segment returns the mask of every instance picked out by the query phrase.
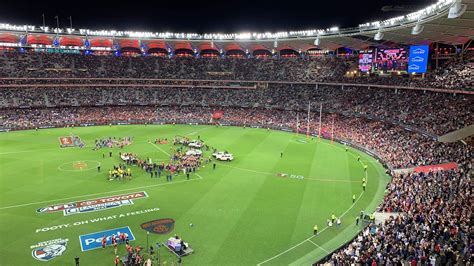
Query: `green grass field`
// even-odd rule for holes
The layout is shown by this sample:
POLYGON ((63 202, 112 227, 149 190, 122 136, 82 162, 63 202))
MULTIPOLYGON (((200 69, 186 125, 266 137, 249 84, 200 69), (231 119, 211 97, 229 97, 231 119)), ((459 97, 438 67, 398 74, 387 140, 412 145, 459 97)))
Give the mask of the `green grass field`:
MULTIPOLYGON (((82 252, 79 241, 80 235, 126 226, 130 227, 136 239, 132 244, 146 246, 147 240, 146 231, 140 228, 141 223, 162 218, 173 218, 176 222, 173 231, 165 235, 149 234, 149 245, 164 241, 176 233, 190 244, 195 253, 183 258, 183 263, 190 265, 309 265, 352 238, 363 227, 355 225, 355 218, 362 210, 373 211, 382 199, 385 187, 389 179, 381 165, 374 159, 354 148, 346 152, 344 146, 324 140, 308 140, 303 136, 283 132, 258 129, 232 127, 155 125, 157 126, 126 126, 70 128, 0 133, 0 234, 2 241, 0 249, 0 265, 74 265, 74 257, 79 255, 82 265, 113 265, 114 253, 112 248, 82 252), (107 181, 107 170, 120 162, 119 151, 136 153, 142 157, 149 157, 156 161, 168 161, 171 144, 155 145, 147 142, 159 137, 172 138, 177 135, 187 136, 192 139, 199 135, 208 145, 234 153, 234 161, 218 163, 215 171, 210 164, 200 169, 187 180, 183 174, 174 178, 173 182, 166 182, 165 177, 151 179, 145 171, 132 166, 134 177, 131 181, 107 181), (37 209, 53 204, 87 200, 145 190, 149 197, 135 200, 133 205, 86 213, 64 216, 62 212, 50 213, 36 213, 37 209), (69 239, 66 252, 48 262, 37 261, 32 256, 32 245, 57 238, 69 239), (109 149, 92 150, 94 139, 109 137, 134 136, 135 142, 122 150, 113 149, 113 157, 102 158, 102 153, 108 153, 109 149), (60 148, 58 138, 72 133, 79 136, 88 144, 85 148, 60 148), (79 225, 81 221, 123 214, 137 212, 134 215, 79 225), (333 214, 342 217, 342 226, 326 228, 326 220, 333 214), (367 177, 368 181, 367 190, 362 194, 363 163, 368 165, 367 177), (303 179, 277 177, 277 173, 301 175, 303 179), (65 224, 70 226, 42 232, 36 230, 65 224), (78 160, 88 165, 81 170, 73 167, 78 160), (312 229, 315 224, 319 225, 320 235, 312 236, 312 229), (153 209, 160 210, 141 214, 137 211, 153 209), (352 203, 352 194, 357 196, 356 204, 352 203), (96 168, 99 163, 102 169, 99 174, 96 168)), ((161 262, 171 266, 178 259, 162 247, 160 253, 161 262)), ((119 255, 125 254, 125 246, 119 246, 119 255)))

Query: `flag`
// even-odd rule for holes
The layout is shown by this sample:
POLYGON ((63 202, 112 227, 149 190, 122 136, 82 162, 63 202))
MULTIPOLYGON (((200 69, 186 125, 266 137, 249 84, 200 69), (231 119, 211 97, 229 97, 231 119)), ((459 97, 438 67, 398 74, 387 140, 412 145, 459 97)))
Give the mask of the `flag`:
POLYGON ((223 116, 224 115, 224 111, 220 110, 216 111, 214 111, 212 115, 212 119, 221 119, 223 116))

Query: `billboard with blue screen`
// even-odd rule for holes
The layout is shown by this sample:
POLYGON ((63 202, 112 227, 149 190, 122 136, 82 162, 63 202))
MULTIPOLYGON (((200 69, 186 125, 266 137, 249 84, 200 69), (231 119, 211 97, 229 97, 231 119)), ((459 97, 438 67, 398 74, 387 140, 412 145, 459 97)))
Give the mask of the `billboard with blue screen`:
POLYGON ((414 46, 410 46, 409 57, 408 69, 408 73, 426 73, 427 69, 428 58, 429 46, 427 45, 418 45, 414 46))

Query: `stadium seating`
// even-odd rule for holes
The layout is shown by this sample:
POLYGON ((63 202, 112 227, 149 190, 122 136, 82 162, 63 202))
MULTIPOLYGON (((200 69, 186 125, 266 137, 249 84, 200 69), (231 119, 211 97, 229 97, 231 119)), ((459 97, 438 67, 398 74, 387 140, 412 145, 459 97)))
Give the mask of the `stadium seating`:
POLYGON ((271 81, 314 82, 341 82, 390 85, 465 90, 472 90, 474 82, 470 74, 473 70, 473 64, 471 55, 463 60, 459 59, 448 62, 446 67, 442 67, 424 79, 411 79, 398 76, 382 77, 378 76, 349 78, 345 76, 347 71, 356 68, 357 63, 354 57, 341 58, 337 57, 320 57, 308 59, 294 58, 261 60, 257 59, 221 58, 199 58, 177 57, 172 59, 152 56, 142 57, 89 56, 78 54, 19 53, 9 52, 0 54, 0 77, 46 77, 55 78, 59 77, 138 78, 183 79, 214 80, 248 80, 271 81))
POLYGON ((366 116, 370 118, 406 126, 433 135, 441 135, 464 127, 473 123, 474 119, 473 112, 472 95, 453 95, 419 91, 380 89, 364 89, 347 86, 343 88, 332 86, 319 86, 317 90, 313 85, 302 85, 272 84, 266 89, 241 89, 169 88, 133 88, 138 85, 127 85, 122 88, 111 87, 106 89, 94 88, 68 88, 69 85, 59 85, 56 89, 53 81, 52 88, 46 88, 36 89, 34 85, 27 85, 26 89, 19 89, 14 85, 7 85, 13 88, 0 89, 0 108, 79 106, 151 105, 171 105, 176 106, 183 105, 223 107, 254 107, 280 109, 301 110, 306 109, 309 101, 318 108, 322 102, 324 112, 334 112, 354 116, 366 116))

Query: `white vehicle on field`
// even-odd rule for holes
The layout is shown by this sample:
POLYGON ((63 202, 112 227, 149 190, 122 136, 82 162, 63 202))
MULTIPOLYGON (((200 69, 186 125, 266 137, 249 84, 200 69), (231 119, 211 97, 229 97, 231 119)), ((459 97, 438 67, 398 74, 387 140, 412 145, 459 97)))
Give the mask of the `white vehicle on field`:
POLYGON ((187 151, 186 150, 186 155, 190 156, 191 155, 196 156, 200 156, 202 155, 202 151, 197 149, 191 149, 187 151))
POLYGON ((226 153, 224 152, 215 152, 211 155, 216 158, 218 155, 222 155, 226 153))
POLYGON ((224 161, 232 161, 233 159, 233 155, 229 153, 225 152, 217 152, 212 154, 217 160, 224 161))
POLYGON ((194 148, 201 148, 205 145, 201 142, 196 140, 192 140, 188 145, 189 147, 194 148))

